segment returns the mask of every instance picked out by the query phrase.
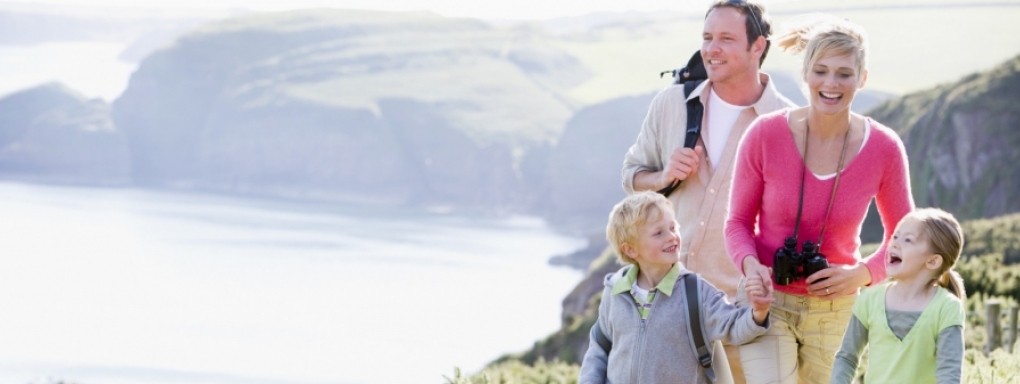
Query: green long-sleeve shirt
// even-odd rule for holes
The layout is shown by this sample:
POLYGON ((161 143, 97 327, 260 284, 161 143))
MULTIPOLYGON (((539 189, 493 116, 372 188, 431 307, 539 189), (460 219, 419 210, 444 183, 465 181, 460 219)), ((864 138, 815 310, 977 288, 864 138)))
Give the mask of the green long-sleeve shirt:
POLYGON ((854 305, 854 314, 848 326, 834 364, 831 383, 852 383, 861 354, 866 346, 870 345, 865 383, 904 382, 920 383, 957 384, 961 382, 962 361, 964 352, 962 302, 946 290, 940 289, 924 311, 914 312, 891 310, 885 308, 885 294, 888 283, 865 291, 854 305))

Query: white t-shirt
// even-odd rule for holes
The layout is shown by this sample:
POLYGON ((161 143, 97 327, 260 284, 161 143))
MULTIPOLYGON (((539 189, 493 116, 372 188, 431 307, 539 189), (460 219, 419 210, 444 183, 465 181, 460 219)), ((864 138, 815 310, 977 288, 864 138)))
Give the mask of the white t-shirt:
POLYGON ((650 291, 645 289, 641 288, 635 280, 635 282, 632 287, 632 290, 635 296, 637 296, 643 303, 648 303, 648 298, 650 291))
POLYGON ((726 146, 726 142, 741 112, 748 107, 733 105, 728 103, 719 97, 716 92, 710 92, 709 104, 707 108, 708 116, 708 126, 703 130, 704 140, 707 146, 706 151, 714 170, 720 162, 721 158, 726 146))

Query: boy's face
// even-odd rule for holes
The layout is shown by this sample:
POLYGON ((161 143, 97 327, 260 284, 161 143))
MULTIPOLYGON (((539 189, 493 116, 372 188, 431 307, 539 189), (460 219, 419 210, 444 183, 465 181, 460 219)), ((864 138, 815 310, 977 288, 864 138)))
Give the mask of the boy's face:
POLYGON ((678 252, 681 242, 673 212, 669 211, 659 213, 657 218, 653 217, 638 229, 638 237, 635 242, 634 251, 631 257, 640 264, 657 264, 663 266, 669 266, 678 261, 678 252))

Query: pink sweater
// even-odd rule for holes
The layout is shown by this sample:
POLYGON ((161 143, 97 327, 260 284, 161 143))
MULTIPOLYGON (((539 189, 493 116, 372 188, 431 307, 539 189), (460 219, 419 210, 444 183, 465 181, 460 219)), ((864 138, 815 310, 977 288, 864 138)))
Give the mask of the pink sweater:
MULTIPOLYGON (((797 215, 803 161, 786 120, 787 110, 762 115, 748 130, 740 143, 734 172, 729 215, 725 228, 727 252, 739 268, 745 257, 755 254, 763 265, 772 267, 775 251, 782 246, 784 239, 792 235, 797 215)), ((830 265, 853 265, 860 261, 860 231, 872 198, 874 198, 885 230, 882 244, 876 253, 864 259, 875 285, 886 278, 885 263, 887 245, 900 219, 912 210, 914 206, 910 191, 907 156, 902 142, 894 131, 868 118, 872 130, 860 152, 844 166, 820 252, 825 255, 830 265)), ((804 206, 798 236, 798 251, 803 242, 809 240, 817 243, 835 179, 820 180, 807 169, 804 185, 804 206)), ((806 282, 802 279, 786 286, 775 286, 778 291, 798 295, 807 295, 806 282)))

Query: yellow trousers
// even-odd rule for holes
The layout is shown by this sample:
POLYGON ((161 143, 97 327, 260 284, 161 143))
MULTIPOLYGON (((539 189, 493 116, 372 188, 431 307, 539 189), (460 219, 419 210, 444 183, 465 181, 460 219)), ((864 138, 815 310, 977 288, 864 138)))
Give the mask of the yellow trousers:
POLYGON ((770 330, 750 343, 739 346, 739 356, 747 384, 829 384, 835 355, 841 345, 842 339, 852 313, 851 309, 857 295, 851 295, 833 300, 825 300, 812 296, 791 295, 775 291, 773 303, 770 310, 770 330))

